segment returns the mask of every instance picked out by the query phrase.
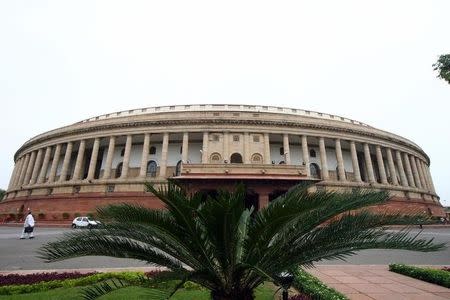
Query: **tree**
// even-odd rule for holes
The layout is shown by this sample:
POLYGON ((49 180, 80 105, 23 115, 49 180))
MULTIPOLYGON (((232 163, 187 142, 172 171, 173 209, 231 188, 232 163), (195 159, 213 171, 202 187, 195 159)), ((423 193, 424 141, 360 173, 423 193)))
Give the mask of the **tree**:
POLYGON ((98 209, 99 216, 106 221, 105 227, 97 230, 68 233, 62 239, 43 246, 38 253, 48 262, 88 255, 103 255, 115 257, 139 259, 154 265, 164 266, 173 271, 179 279, 193 281, 209 289, 213 300, 245 300, 254 298, 253 290, 264 281, 271 281, 280 286, 283 282, 282 273, 291 273, 299 266, 310 266, 315 262, 325 259, 343 259, 358 250, 378 248, 389 249, 404 249, 422 251, 436 251, 444 246, 408 235, 408 230, 397 232, 386 231, 386 225, 394 222, 399 216, 373 214, 362 208, 387 201, 389 195, 385 192, 369 192, 357 191, 349 193, 321 192, 309 193, 306 186, 296 186, 257 212, 244 208, 245 188, 239 185, 234 192, 220 191, 215 198, 208 197, 205 202, 201 194, 189 196, 180 186, 171 183, 157 190, 149 184, 147 188, 165 204, 166 210, 154 210, 128 204, 113 205, 98 209))
POLYGON ((439 78, 443 79, 449 83, 450 85, 450 54, 445 54, 447 55, 441 55, 438 60, 433 66, 434 70, 439 72, 440 73, 436 76, 439 78))
POLYGON ((6 193, 6 191, 2 189, 0 189, 0 201, 2 201, 6 193))

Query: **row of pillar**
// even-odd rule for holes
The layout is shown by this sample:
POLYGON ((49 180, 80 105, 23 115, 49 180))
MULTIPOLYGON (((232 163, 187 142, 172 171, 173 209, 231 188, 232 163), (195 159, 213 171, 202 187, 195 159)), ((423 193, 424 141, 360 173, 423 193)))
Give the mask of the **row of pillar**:
MULTIPOLYGON (((25 155, 19 159, 15 166, 8 189, 29 185, 55 182, 57 169, 63 147, 65 148, 61 172, 58 181, 63 182, 67 180, 74 145, 71 141, 66 143, 39 149, 25 155), (53 157, 50 165, 50 159, 53 151, 53 157)), ((435 191, 427 164, 419 158, 409 154, 388 148, 384 148, 386 155, 387 165, 386 169, 381 146, 375 144, 375 153, 381 184, 389 184, 387 174, 389 172, 391 184, 431 191, 435 191), (397 178, 397 170, 399 178, 399 182, 397 178)), ((71 180, 77 181, 82 179, 83 164, 86 147, 86 140, 80 140, 78 147, 76 160, 71 180)), ((339 181, 347 181, 342 150, 341 139, 334 139, 337 168, 337 176, 339 181)), ((117 136, 111 136, 108 143, 106 160, 102 179, 111 179, 112 163, 117 136)), ((363 143, 363 151, 368 183, 376 183, 376 181, 369 143, 363 143)), ((330 180, 328 168, 325 141, 325 137, 318 137, 321 169, 321 176, 323 180, 330 180)), ((100 147, 100 137, 96 137, 93 142, 92 152, 86 179, 90 180, 94 179, 98 155, 100 147)), ((145 133, 139 175, 143 179, 146 175, 148 158, 150 146, 150 133, 145 133)), ((353 169, 354 181, 363 182, 359 165, 355 141, 349 141, 351 158, 353 169)), ((120 178, 128 178, 130 156, 132 145, 132 135, 127 135, 124 153, 122 170, 120 178)), ((165 132, 163 136, 162 147, 162 154, 160 162, 160 177, 166 177, 169 137, 169 133, 165 132)), ((309 166, 310 161, 307 135, 301 135, 302 158, 304 165, 309 166)), ((209 158, 208 154, 209 132, 203 132, 202 154, 201 159, 202 163, 207 163, 209 158)), ((271 164, 269 134, 265 132, 263 136, 264 148, 264 164, 271 164)), ((286 164, 291 164, 289 134, 283 134, 284 159, 286 164)), ((249 155, 250 151, 250 133, 244 133, 244 163, 250 163, 249 155)), ((182 161, 186 162, 188 158, 189 134, 185 131, 182 142, 182 161)), ((230 138, 229 133, 225 132, 223 137, 224 141, 224 157, 229 157, 229 144, 230 138)), ((310 168, 307 166, 307 175, 310 176, 310 168)))

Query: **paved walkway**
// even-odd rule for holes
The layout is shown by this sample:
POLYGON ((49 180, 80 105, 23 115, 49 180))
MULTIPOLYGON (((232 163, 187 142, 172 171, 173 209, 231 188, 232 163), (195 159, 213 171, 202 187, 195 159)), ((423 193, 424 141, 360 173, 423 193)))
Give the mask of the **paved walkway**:
POLYGON ((418 300, 435 300, 450 299, 450 289, 395 273, 388 270, 388 266, 384 265, 318 265, 312 269, 307 269, 308 272, 317 277, 326 284, 344 294, 353 300, 370 300, 374 299, 389 300, 401 300, 405 299, 418 300))

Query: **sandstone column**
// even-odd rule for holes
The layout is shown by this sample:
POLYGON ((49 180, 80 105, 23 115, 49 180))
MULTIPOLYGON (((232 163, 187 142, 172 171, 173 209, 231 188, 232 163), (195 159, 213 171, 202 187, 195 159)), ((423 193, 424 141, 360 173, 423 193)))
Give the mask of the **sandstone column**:
POLYGON ((290 153, 289 139, 289 135, 285 133, 284 135, 283 133, 283 140, 284 156, 285 162, 288 166, 289 165, 291 164, 290 153))
POLYGON ((230 142, 229 137, 230 139, 230 135, 228 131, 225 131, 223 134, 223 149, 224 161, 230 162, 229 146, 230 142))
POLYGON ((209 137, 208 132, 203 132, 203 138, 202 153, 201 162, 204 164, 208 163, 208 142, 209 137))
POLYGON ((103 176, 102 178, 105 179, 110 179, 111 175, 112 162, 114 154, 115 146, 115 142, 116 138, 115 136, 111 136, 109 140, 109 144, 108 149, 103 176))
POLYGON ((431 189, 426 172, 425 170, 424 163, 422 160, 419 160, 420 169, 422 170, 422 173, 425 185, 423 186, 425 186, 427 191, 430 191, 431 189))
POLYGON ((376 147, 376 152, 377 162, 382 184, 388 184, 384 162, 382 155, 381 147, 378 144, 376 147))
MULTIPOLYGON (((160 172, 159 176, 162 177, 166 177, 167 167, 168 151, 169 137, 169 133, 165 132, 163 135, 162 153, 161 157, 160 172)), ((208 135, 206 132, 206 140, 208 140, 208 135)), ((205 152, 205 149, 203 152, 204 155, 206 151, 207 153, 207 147, 205 152)), ((205 139, 205 135, 204 133, 204 137, 205 139)))
POLYGON ((30 153, 29 153, 25 155, 25 159, 23 167, 21 171, 19 179, 19 183, 18 186, 21 187, 24 183, 25 176, 29 163, 30 157, 30 153))
POLYGON ((408 154, 407 153, 403 153, 403 155, 404 165, 406 170, 407 180, 409 184, 410 187, 416 187, 414 180, 410 163, 408 154))
POLYGON ((373 166, 371 158, 370 149, 368 144, 366 143, 363 144, 364 151, 365 161, 368 174, 369 183, 376 183, 375 177, 374 174, 373 166))
POLYGON ((16 188, 19 187, 19 181, 20 175, 24 166, 23 166, 25 161, 25 157, 22 156, 22 157, 18 159, 18 169, 15 175, 14 182, 13 186, 16 188))
POLYGON ((342 152, 341 142, 340 139, 335 139, 335 149, 337 162, 338 172, 338 180, 341 181, 346 181, 346 177, 344 163, 342 152))
POLYGON ((319 144, 320 154, 321 166, 322 170, 321 171, 323 180, 328 180, 329 178, 328 168, 327 161, 326 153, 325 142, 323 137, 319 137, 319 144))
POLYGON ((270 143, 269 133, 264 133, 264 163, 267 164, 271 164, 270 143))
POLYGON ((397 150, 396 152, 396 156, 397 166, 399 170, 400 178, 402 187, 403 186, 408 186, 408 182, 406 177, 403 165, 400 151, 397 150))
POLYGON ((37 180, 39 173, 40 168, 41 166, 43 153, 43 149, 42 148, 38 150, 37 156, 35 162, 34 169, 33 167, 32 175, 30 181, 30 185, 35 184, 37 180))
POLYGON ((47 174, 48 166, 52 149, 50 146, 48 146, 45 151, 43 163, 41 168, 37 183, 40 184, 44 182, 47 174))
POLYGON ((362 182, 360 170, 358 160, 355 142, 354 141, 350 141, 350 148, 352 160, 352 164, 355 181, 360 183, 361 182, 362 182))
POLYGON ((98 137, 94 139, 94 143, 93 145, 91 157, 89 165, 88 174, 86 179, 89 180, 93 180, 95 176, 95 172, 96 168, 98 155, 100 143, 100 137, 99 139, 98 137))
POLYGON ((30 160, 27 168, 24 181, 24 185, 29 185, 33 169, 35 162, 36 155, 36 151, 33 151, 31 154, 30 160))
POLYGON ((60 176, 58 181, 61 182, 63 182, 67 180, 67 175, 71 157, 73 148, 73 144, 72 142, 68 142, 66 146, 66 149, 63 161, 63 163, 60 176))
POLYGON ((122 170, 120 178, 127 178, 128 176, 129 167, 129 163, 132 145, 132 135, 127 135, 123 161, 122 170))
POLYGON ((431 174, 430 167, 429 165, 425 164, 425 170, 430 186, 431 191, 435 193, 436 193, 434 184, 432 178, 431 174))
POLYGON ((13 169, 12 173, 10 177, 10 179, 7 190, 8 191, 12 188, 14 181, 15 174, 17 171, 17 163, 15 163, 13 169))
POLYGON ((76 161, 72 180, 80 180, 81 178, 81 171, 83 163, 85 148, 85 140, 81 140, 80 143, 79 147, 76 161))
MULTIPOLYGON (((141 178, 145 178, 147 173, 147 168, 149 151, 150 143, 150 133, 145 133, 144 136, 143 148, 142 149, 141 162, 139 176, 141 178)), ((183 149, 184 151, 184 146, 183 149)))
POLYGON ((307 136, 306 135, 302 135, 301 137, 302 151, 302 157, 303 163, 305 166, 307 174, 307 178, 311 176, 310 168, 309 151, 308 147, 307 136))
POLYGON ((415 156, 410 156, 410 163, 412 167, 412 170, 414 178, 416 185, 417 188, 422 189, 423 187, 421 182, 420 179, 417 166, 416 161, 414 157, 415 156))
POLYGON ((244 132, 244 152, 243 163, 245 164, 249 164, 250 162, 250 155, 251 157, 250 148, 250 137, 249 132, 244 132))
POLYGON ((427 190, 427 184, 426 184, 420 159, 416 157, 416 164, 418 169, 419 177, 423 190, 427 190))
MULTIPOLYGON (((188 132, 184 132, 183 134, 182 147, 182 163, 186 163, 188 160, 189 154, 188 156, 189 150, 189 134, 188 132)), ((227 159, 226 157, 225 159, 227 159)))
POLYGON ((15 188, 18 186, 20 174, 22 172, 23 164, 23 157, 22 157, 18 159, 16 164, 17 166, 17 170, 15 174, 14 175, 12 187, 15 188))
POLYGON ((398 185, 398 181, 395 167, 393 158, 391 149, 387 147, 386 151, 388 162, 390 174, 392 180, 392 184, 394 185, 398 185))
POLYGON ((49 177, 48 181, 49 183, 54 182, 56 175, 57 168, 59 161, 61 148, 61 144, 57 144, 55 150, 50 170, 49 177))

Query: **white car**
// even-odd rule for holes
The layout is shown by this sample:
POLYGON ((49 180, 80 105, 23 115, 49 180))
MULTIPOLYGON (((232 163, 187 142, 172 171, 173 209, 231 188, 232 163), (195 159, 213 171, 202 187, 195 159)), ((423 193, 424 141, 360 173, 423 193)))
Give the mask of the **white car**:
POLYGON ((72 224, 72 228, 86 228, 90 229, 93 228, 98 227, 102 224, 100 222, 92 219, 88 217, 84 217, 78 217, 73 220, 72 224))

